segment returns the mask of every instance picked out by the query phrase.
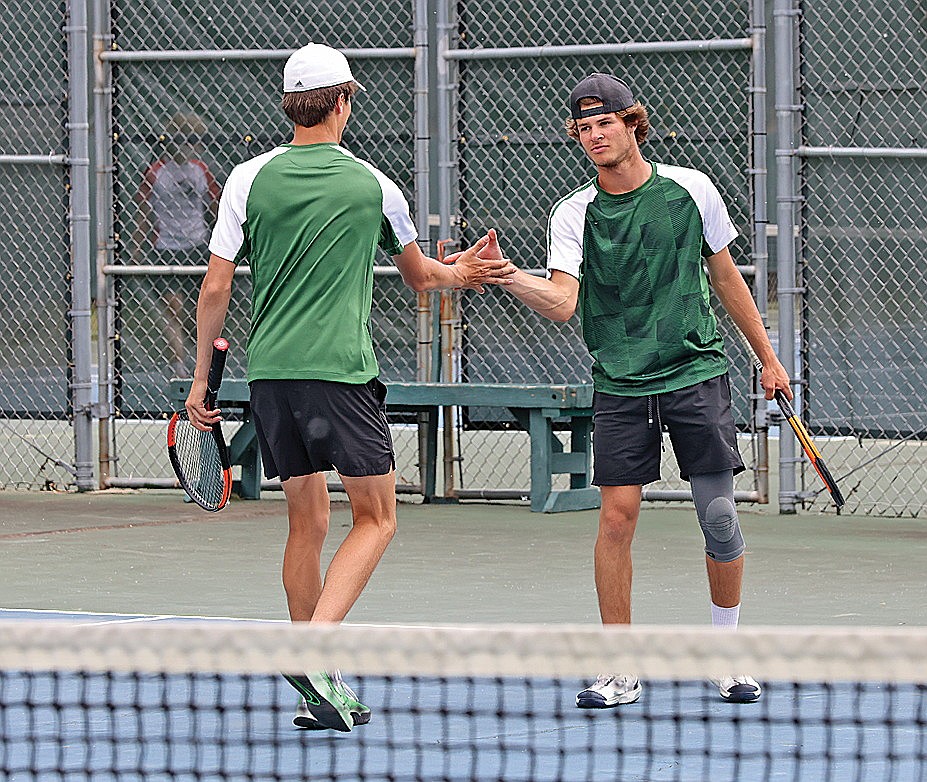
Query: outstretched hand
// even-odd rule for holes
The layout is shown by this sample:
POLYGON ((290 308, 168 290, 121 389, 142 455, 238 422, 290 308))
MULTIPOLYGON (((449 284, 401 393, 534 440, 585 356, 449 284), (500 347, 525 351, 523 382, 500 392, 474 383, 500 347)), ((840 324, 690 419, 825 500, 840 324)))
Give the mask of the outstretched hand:
POLYGON ((503 259, 503 254, 500 247, 496 230, 492 228, 486 233, 489 240, 487 244, 478 254, 481 259, 503 259))
POLYGON ((480 293, 484 292, 484 285, 507 285, 512 283, 511 277, 516 271, 516 267, 507 259, 503 258, 495 230, 490 228, 489 233, 465 251, 452 254, 444 258, 444 263, 453 265, 459 273, 461 282, 457 287, 470 289, 480 293))

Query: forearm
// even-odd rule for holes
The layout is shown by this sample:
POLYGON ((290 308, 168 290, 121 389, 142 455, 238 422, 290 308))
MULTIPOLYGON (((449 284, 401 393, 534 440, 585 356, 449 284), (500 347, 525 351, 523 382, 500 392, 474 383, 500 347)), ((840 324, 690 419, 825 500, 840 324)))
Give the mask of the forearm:
POLYGON ((735 268, 730 272, 725 274, 722 279, 713 279, 714 290, 725 310, 746 338, 764 366, 769 365, 778 360, 769 340, 766 328, 749 288, 739 272, 735 268))
POLYGON ((404 280, 408 286, 417 292, 424 292, 449 289, 463 286, 464 282, 458 269, 452 265, 446 265, 426 256, 423 256, 412 274, 403 274, 404 280))
POLYGON ((221 334, 227 314, 232 287, 213 283, 207 275, 201 288, 198 300, 196 314, 197 344, 196 368, 193 379, 205 382, 212 354, 212 343, 221 334))
POLYGON ((512 276, 512 282, 506 289, 528 307, 544 317, 557 322, 566 322, 574 315, 576 307, 576 297, 571 291, 565 290, 547 278, 535 276, 518 269, 512 276))

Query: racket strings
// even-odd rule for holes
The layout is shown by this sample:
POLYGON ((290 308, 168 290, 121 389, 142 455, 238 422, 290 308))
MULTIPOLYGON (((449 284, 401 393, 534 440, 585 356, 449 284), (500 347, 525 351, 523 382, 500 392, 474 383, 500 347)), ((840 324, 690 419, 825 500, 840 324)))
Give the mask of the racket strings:
POLYGON ((194 427, 182 413, 178 418, 174 429, 175 451, 185 489, 191 497, 200 504, 216 509, 221 506, 226 492, 225 478, 221 455, 214 435, 210 432, 204 432, 194 427))

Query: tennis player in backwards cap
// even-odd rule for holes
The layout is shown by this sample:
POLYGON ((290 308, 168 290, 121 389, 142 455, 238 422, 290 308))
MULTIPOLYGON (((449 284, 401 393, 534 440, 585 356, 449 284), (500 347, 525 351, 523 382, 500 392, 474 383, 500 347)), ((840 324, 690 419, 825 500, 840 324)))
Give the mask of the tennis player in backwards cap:
MULTIPOLYGON (((567 130, 597 168, 597 176, 556 202, 549 219, 547 280, 518 271, 507 289, 536 312, 555 321, 567 321, 578 311, 585 342, 594 360, 594 483, 600 487, 602 504, 593 561, 601 620, 608 625, 631 622, 632 542, 640 510, 643 485, 659 479, 663 430, 668 430, 682 477, 690 482, 698 519, 704 537, 713 626, 736 627, 740 609, 745 546, 734 503, 733 476, 744 470, 732 417, 727 357, 709 301, 709 284, 764 364, 761 382, 768 400, 780 388, 791 398, 788 375, 774 353, 751 293, 733 262, 729 248, 737 233, 716 186, 700 171, 648 161, 640 152, 649 130, 648 113, 625 82, 609 74, 593 73, 582 80, 570 94, 567 130)), ((632 672, 604 674, 576 697, 579 708, 606 708, 637 701, 643 689, 632 672)), ((761 696, 760 684, 747 675, 731 675, 717 680, 721 697, 734 702, 753 702, 761 696)), ((490 246, 481 253, 486 257, 502 257, 493 231, 490 246)))
MULTIPOLYGON (((297 50, 284 65, 282 108, 294 125, 293 139, 234 168, 225 186, 209 248, 211 255, 197 304, 197 367, 186 407, 192 422, 204 429, 219 420, 221 411, 203 408, 212 340, 220 334, 227 312, 236 263, 249 260, 253 283, 251 328, 248 346, 248 375, 252 406, 266 477, 280 477, 287 502, 289 532, 283 559, 283 581, 292 621, 340 622, 355 603, 395 532, 396 516, 393 445, 384 412, 385 385, 379 381, 370 328, 374 257, 378 245, 393 257, 405 283, 415 291, 465 287, 482 293, 484 284, 507 284, 515 268, 503 260, 480 260, 476 253, 489 242, 486 236, 448 266, 424 255, 416 242, 417 234, 399 187, 378 170, 339 145, 359 89, 345 56, 330 47, 312 43, 297 50), (351 503, 353 525, 322 578, 320 556, 331 512, 324 471, 337 470, 351 503)), ((294 721, 297 725, 346 731, 369 720, 369 712, 336 672, 313 672, 289 679, 304 697, 294 721)))

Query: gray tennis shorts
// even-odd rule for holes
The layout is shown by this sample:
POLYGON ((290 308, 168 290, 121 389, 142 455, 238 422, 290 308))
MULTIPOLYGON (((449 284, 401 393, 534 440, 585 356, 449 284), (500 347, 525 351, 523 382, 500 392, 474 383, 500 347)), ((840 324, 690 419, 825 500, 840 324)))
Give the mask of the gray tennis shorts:
POLYGON ((660 479, 662 431, 668 431, 682 479, 687 479, 691 475, 732 469, 736 475, 745 469, 737 444, 731 408, 729 377, 725 374, 679 390, 645 397, 626 397, 595 392, 594 397, 593 435, 594 469, 593 484, 600 486, 643 485, 660 479))
POLYGON ((354 477, 385 475, 395 468, 393 445, 385 413, 386 386, 376 378, 362 385, 318 380, 258 380, 250 383, 251 402, 265 475, 269 478, 279 476, 281 480, 335 469, 341 476, 354 477))

